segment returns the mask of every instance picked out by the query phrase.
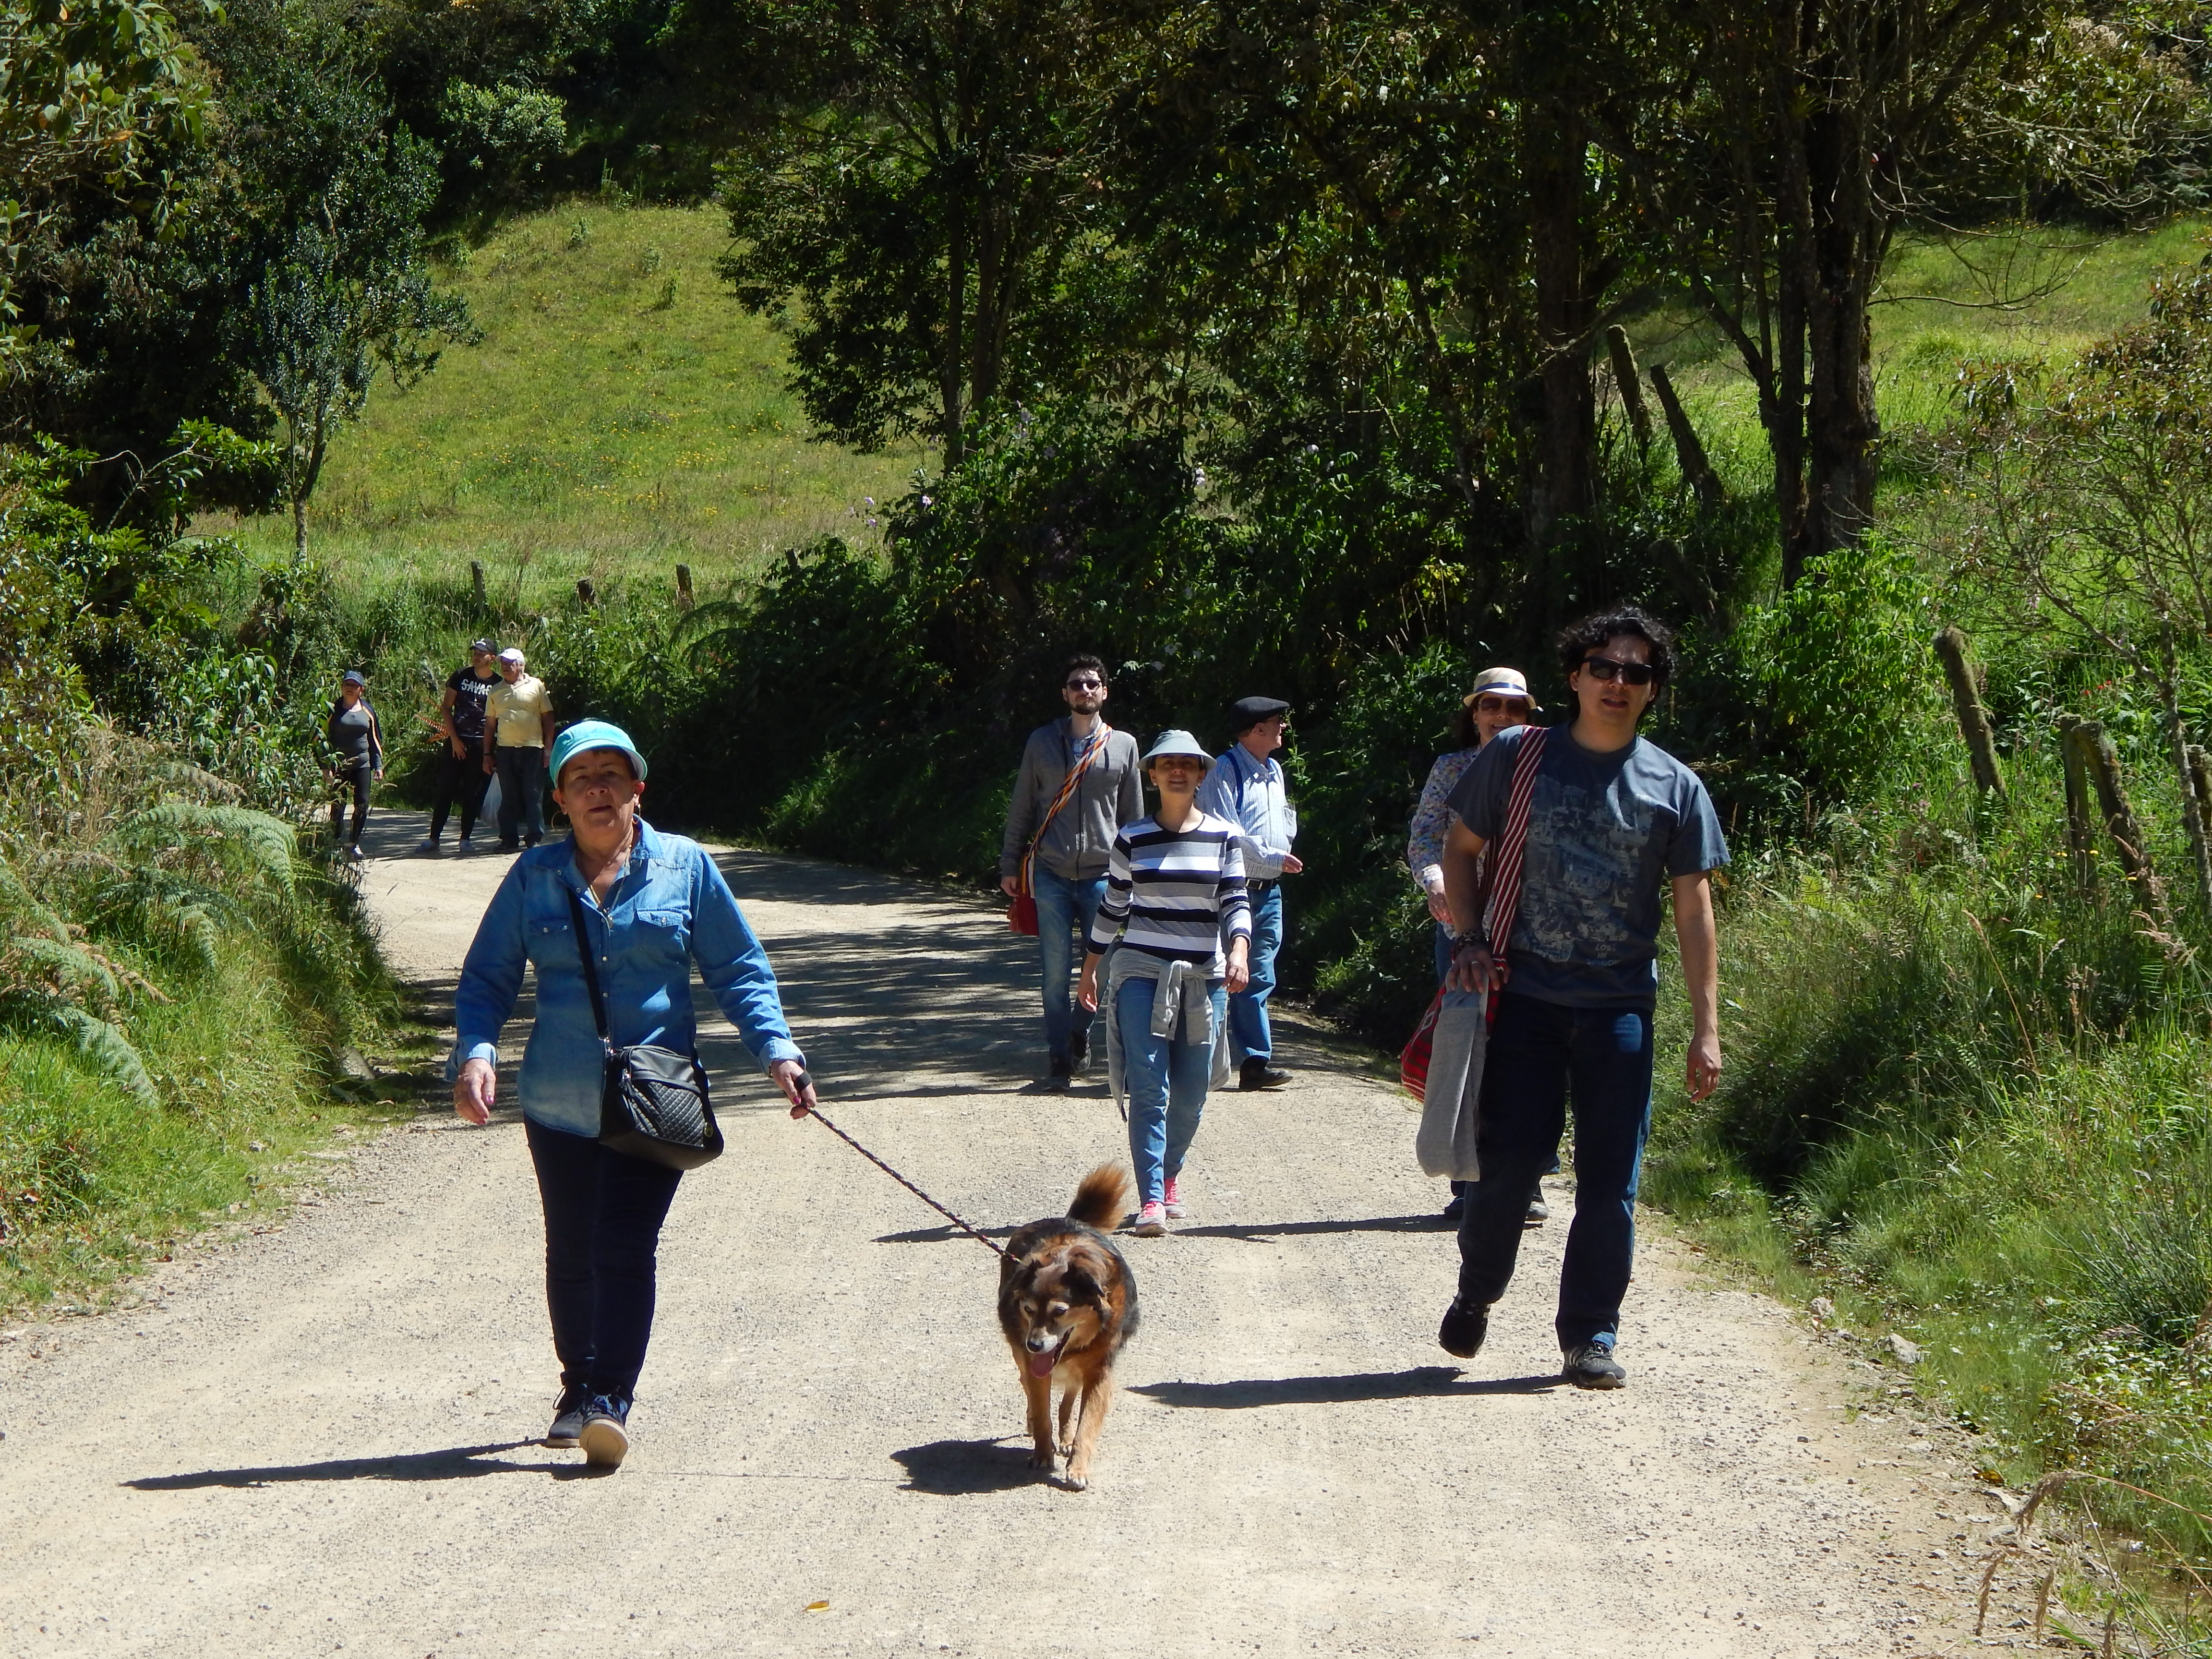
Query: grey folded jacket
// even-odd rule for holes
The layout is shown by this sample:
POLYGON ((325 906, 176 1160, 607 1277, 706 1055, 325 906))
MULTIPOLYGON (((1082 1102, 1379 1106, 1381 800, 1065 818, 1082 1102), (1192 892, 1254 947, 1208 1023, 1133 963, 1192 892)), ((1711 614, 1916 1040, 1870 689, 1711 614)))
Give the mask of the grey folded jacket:
POLYGON ((1461 1181, 1479 1181, 1480 1097, 1486 1056, 1488 1024, 1486 993, 1446 992, 1435 1025, 1421 1120, 1416 1139, 1416 1158, 1424 1174, 1461 1181))
POLYGON ((1109 956, 1101 1006, 1105 1017, 1109 1090, 1119 1110, 1127 1117, 1125 1065, 1117 1015, 1119 988, 1128 980, 1144 978, 1156 981, 1149 1029, 1156 1036, 1174 1039, 1180 1018, 1192 1032, 1201 1031, 1212 1048, 1211 1088, 1221 1089, 1228 1083, 1231 1071, 1225 1033, 1215 1026, 1210 981, 1203 964, 1156 957, 1144 951, 1118 945, 1109 956))

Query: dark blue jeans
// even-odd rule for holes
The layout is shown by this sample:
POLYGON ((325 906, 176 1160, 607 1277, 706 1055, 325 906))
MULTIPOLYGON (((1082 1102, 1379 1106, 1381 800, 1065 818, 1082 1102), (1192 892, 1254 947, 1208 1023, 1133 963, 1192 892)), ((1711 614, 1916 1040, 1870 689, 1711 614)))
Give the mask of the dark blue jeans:
POLYGON ((538 747, 503 746, 495 749, 495 760, 501 792, 498 818, 500 842, 511 845, 519 839, 535 846, 544 836, 543 793, 545 775, 545 752, 538 747))
POLYGON ((1650 1010, 1571 1008, 1510 994, 1502 996, 1488 1044, 1480 1099, 1480 1180, 1468 1188, 1460 1231, 1460 1297, 1469 1306, 1486 1307, 1501 1298, 1513 1273, 1527 1206, 1557 1153, 1570 1101, 1574 1113, 1576 1206, 1563 1261, 1556 1328, 1563 1351, 1593 1340, 1610 1346, 1617 1335, 1620 1305, 1631 1274, 1634 1241, 1633 1209, 1650 1121, 1653 1056, 1650 1010))
POLYGON ((540 1189, 546 1232, 546 1295, 563 1387, 579 1387, 627 1402, 633 1399, 647 1346, 654 1310, 657 1238, 681 1177, 678 1170, 610 1151, 592 1139, 525 1120, 527 1139, 540 1189))
POLYGON ((1106 878, 1072 878, 1060 876, 1040 862, 1032 866, 1032 888, 1038 916, 1043 1020, 1048 1054, 1054 1061, 1071 1059, 1071 1036, 1080 1032, 1087 1038, 1092 1015, 1072 997, 1071 982, 1103 895, 1106 878))
POLYGON ((1248 1060, 1270 1060, 1273 1054, 1268 1005, 1276 985, 1276 958, 1284 934, 1284 912, 1281 884, 1276 881, 1252 900, 1252 936, 1249 957, 1249 976, 1246 988, 1229 998, 1228 1027, 1232 1063, 1240 1066, 1248 1060))

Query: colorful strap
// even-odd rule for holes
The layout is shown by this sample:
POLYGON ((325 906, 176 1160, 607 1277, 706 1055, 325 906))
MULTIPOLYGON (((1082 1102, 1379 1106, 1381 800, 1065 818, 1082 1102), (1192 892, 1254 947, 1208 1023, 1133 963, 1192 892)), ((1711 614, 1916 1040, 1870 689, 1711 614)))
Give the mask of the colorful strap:
POLYGON ((1509 974, 1507 957, 1518 902, 1524 849, 1534 786, 1548 728, 1531 727, 1520 743, 1510 786, 1505 825, 1493 854, 1492 911, 1489 930, 1496 984, 1503 986, 1509 974))
POLYGON ((1023 896, 1033 893, 1032 871, 1036 848, 1048 826, 1077 790, 1082 775, 1103 752, 1114 729, 1102 720, 1094 735, 1093 740, 1082 759, 1069 769, 1054 798, 1031 836, 1021 864, 1018 886, 1023 896))

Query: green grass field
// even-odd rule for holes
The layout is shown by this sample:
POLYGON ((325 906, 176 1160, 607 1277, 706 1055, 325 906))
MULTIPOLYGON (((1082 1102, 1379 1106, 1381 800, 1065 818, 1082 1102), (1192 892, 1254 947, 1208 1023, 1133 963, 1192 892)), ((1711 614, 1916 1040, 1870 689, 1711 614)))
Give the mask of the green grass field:
MULTIPOLYGON (((692 563, 702 590, 726 582, 763 556, 825 531, 871 541, 870 504, 902 494, 923 451, 866 456, 810 441, 808 422, 785 386, 784 342, 729 298, 711 268, 726 238, 716 210, 617 206, 586 201, 509 223, 442 278, 468 301, 483 338, 448 350, 431 376, 405 393, 380 376, 362 422, 337 441, 310 511, 311 550, 338 569, 363 567, 372 586, 396 585, 416 572, 448 574, 477 558, 511 602, 587 577, 672 580, 675 562, 692 563)), ((289 523, 276 516, 236 526, 204 522, 202 531, 234 528, 258 555, 272 559, 289 550, 289 523)))

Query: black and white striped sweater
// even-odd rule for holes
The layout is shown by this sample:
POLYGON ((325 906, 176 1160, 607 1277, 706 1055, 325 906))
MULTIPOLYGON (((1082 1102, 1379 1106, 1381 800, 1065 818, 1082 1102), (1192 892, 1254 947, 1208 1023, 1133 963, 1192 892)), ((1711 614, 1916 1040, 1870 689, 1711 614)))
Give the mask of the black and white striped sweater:
POLYGON ((1106 890, 1091 930, 1090 949, 1101 953, 1116 942, 1165 959, 1205 963, 1210 977, 1220 977, 1225 970, 1223 939, 1250 936, 1251 919, 1237 825, 1218 817, 1195 811, 1180 830, 1168 830, 1150 816, 1122 827, 1111 848, 1106 890))

